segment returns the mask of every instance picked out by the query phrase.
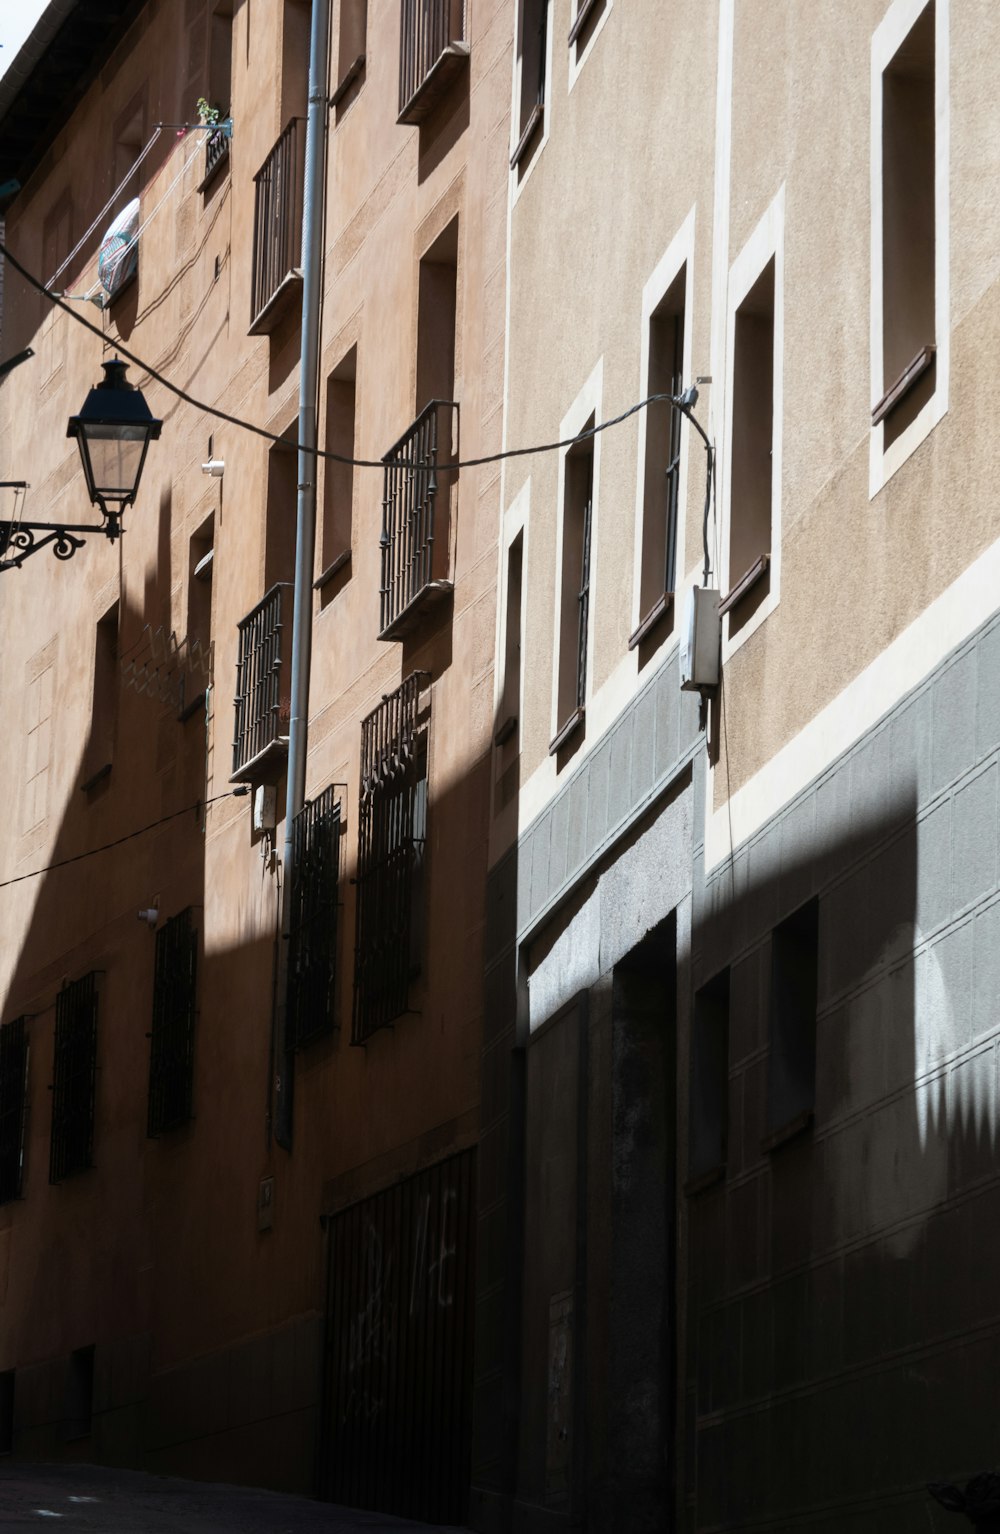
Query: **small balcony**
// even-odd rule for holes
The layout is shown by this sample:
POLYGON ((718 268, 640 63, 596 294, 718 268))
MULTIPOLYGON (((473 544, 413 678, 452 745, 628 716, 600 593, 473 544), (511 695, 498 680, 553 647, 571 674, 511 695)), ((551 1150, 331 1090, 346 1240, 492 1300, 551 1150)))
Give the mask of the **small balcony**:
POLYGON ((458 476, 450 466, 457 454, 458 406, 452 401, 431 401, 384 458, 383 522, 381 535, 380 640, 400 640, 418 624, 426 609, 451 593, 453 586, 450 577, 450 546, 451 492, 458 476))
POLYGON ((220 174, 229 160, 230 150, 230 134, 225 125, 219 124, 214 131, 206 135, 205 169, 201 184, 202 189, 206 189, 219 173, 220 174))
POLYGON ((255 177, 255 206, 250 335, 270 333, 302 291, 301 242, 304 172, 305 118, 292 118, 255 177))
POLYGON ((287 754, 290 690, 289 666, 291 639, 292 584, 279 582, 238 625, 239 636, 235 706, 235 728, 231 782, 261 783, 277 779, 287 754))
POLYGON ((429 115, 455 79, 468 64, 469 47, 464 38, 464 0, 402 0, 398 124, 419 124, 429 115))

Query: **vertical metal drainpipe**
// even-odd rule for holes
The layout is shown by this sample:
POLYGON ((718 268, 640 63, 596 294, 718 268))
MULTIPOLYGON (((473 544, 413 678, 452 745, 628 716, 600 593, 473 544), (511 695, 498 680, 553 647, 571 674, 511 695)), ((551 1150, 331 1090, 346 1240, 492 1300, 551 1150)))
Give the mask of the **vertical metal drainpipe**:
POLYGON ((302 318, 298 436, 296 542, 290 696, 290 711, 282 881, 281 930, 275 1059, 276 1116, 275 1132, 279 1145, 292 1148, 293 1058, 286 1047, 286 999, 290 901, 294 870, 293 822, 304 805, 308 724, 308 707, 312 638, 312 586, 316 526, 317 416, 327 126, 328 122, 327 77, 330 0, 313 0, 311 21, 307 123, 304 166, 302 246, 302 318))

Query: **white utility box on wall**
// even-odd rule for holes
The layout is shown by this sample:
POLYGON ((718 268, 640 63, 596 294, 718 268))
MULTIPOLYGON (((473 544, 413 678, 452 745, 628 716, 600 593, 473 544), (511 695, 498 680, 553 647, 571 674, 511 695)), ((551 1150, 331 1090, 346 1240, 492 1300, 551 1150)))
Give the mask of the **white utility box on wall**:
POLYGON ((690 591, 686 602, 680 640, 680 685, 683 690, 703 691, 717 688, 719 681, 721 638, 720 594, 718 590, 694 586, 690 591))

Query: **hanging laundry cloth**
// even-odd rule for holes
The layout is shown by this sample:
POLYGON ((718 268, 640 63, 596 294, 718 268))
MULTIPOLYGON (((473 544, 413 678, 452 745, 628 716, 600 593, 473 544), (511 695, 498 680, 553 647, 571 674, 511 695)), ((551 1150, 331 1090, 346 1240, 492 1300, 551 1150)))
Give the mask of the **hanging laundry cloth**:
POLYGON ((138 247, 135 237, 139 222, 140 198, 134 198, 112 222, 101 241, 98 256, 98 272, 101 284, 110 300, 136 272, 138 263, 138 247))

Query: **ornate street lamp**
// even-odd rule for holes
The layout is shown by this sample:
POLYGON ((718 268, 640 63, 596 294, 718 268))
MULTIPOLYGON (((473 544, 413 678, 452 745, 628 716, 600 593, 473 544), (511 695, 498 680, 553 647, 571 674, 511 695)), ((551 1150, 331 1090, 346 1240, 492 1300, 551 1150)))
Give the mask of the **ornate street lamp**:
MULTIPOLYGON (((66 435, 77 439, 90 501, 101 511, 103 523, 87 526, 0 520, 0 570, 20 567, 26 557, 51 544, 56 558, 67 560, 82 546, 86 537, 98 531, 114 542, 121 534, 124 510, 136 500, 149 442, 159 437, 163 423, 153 417, 140 391, 126 379, 127 365, 117 358, 103 364, 105 378, 90 391, 79 414, 70 418, 66 435)), ((8 489, 26 489, 24 482, 5 482, 8 489)))

